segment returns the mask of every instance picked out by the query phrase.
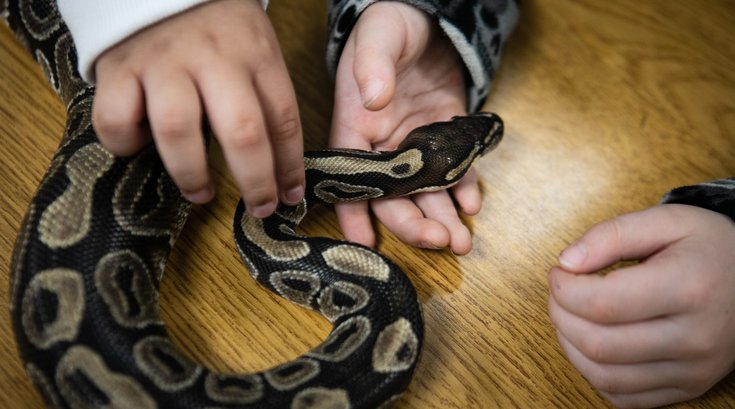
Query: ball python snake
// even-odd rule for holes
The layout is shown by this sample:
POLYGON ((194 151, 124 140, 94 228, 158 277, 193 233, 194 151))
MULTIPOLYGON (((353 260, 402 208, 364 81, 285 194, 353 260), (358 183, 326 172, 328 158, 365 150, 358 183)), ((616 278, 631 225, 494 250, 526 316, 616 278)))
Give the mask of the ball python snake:
POLYGON ((324 342, 296 359, 259 373, 243 374, 215 373, 184 357, 171 342, 158 312, 158 289, 168 252, 182 229, 191 205, 182 198, 151 146, 131 158, 115 158, 100 146, 91 125, 91 102, 95 91, 78 76, 73 42, 52 1, 0 1, 0 12, 25 47, 33 54, 68 110, 67 124, 60 145, 29 206, 16 241, 11 269, 10 309, 17 343, 29 376, 49 407, 68 408, 362 408, 387 407, 405 390, 413 374, 423 339, 423 324, 415 289, 404 273, 388 259, 366 247, 327 238, 300 237, 295 228, 311 205, 401 195, 447 187, 460 180, 476 158, 493 149, 502 138, 503 124, 495 114, 477 114, 416 128, 394 152, 327 150, 306 153, 307 193, 304 203, 293 207, 281 206, 274 215, 262 220, 247 216, 241 200, 235 212, 234 231, 238 251, 253 277, 263 286, 293 302, 320 311, 334 326, 324 342))

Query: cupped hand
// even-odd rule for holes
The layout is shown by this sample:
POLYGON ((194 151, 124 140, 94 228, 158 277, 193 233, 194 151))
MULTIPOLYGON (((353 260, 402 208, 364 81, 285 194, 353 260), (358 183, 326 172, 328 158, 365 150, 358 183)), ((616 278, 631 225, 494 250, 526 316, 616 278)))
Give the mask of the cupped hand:
POLYGON ((629 214, 596 225, 560 255, 560 266, 549 272, 549 310, 560 344, 575 367, 604 396, 618 407, 651 407, 687 400, 703 394, 735 367, 735 222, 718 213, 687 205, 663 205, 629 214), (621 260, 642 260, 637 264, 617 269, 605 275, 591 274, 621 260))
POLYGON ((217 0, 204 4, 142 30, 105 52, 95 63, 97 89, 93 107, 93 123, 102 144, 114 154, 125 156, 136 152, 153 139, 167 170, 186 198, 197 203, 207 202, 214 196, 214 186, 207 164, 201 117, 206 114, 249 212, 258 217, 265 217, 274 210, 279 199, 292 204, 302 199, 304 182, 302 134, 295 94, 272 27, 259 2, 255 0, 217 0))
MULTIPOLYGON (((335 104, 330 141, 331 147, 370 150, 393 150, 412 129, 430 122, 449 119, 453 116, 466 114, 466 100, 462 63, 455 49, 439 29, 438 24, 417 8, 397 2, 378 2, 368 7, 359 18, 346 44, 338 65, 336 77, 335 104)), ((481 199, 476 175, 473 170, 449 191, 416 194, 410 197, 370 201, 373 212, 382 223, 400 239, 408 244, 428 248, 450 248, 455 254, 464 254, 470 251, 472 243, 469 230, 465 227, 455 206, 455 200, 464 214, 472 215, 480 211, 481 199)), ((370 219, 367 201, 336 205, 336 210, 340 225, 347 239, 372 247, 375 243, 375 236, 370 219)))

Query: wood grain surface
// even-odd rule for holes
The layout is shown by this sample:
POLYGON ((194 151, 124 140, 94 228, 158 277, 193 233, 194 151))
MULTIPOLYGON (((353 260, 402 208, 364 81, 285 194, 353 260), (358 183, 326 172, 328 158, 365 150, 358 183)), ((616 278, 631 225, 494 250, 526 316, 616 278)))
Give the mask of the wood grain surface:
MULTIPOLYGON (((571 366, 560 349, 547 314, 547 273, 561 249, 598 221, 655 204, 672 187, 735 175, 735 2, 731 0, 627 0, 614 2, 594 0, 525 0, 519 25, 508 46, 486 109, 500 113, 507 125, 506 138, 497 150, 478 164, 483 194, 483 212, 466 220, 474 235, 474 250, 468 256, 456 257, 448 251, 425 251, 404 246, 379 225, 379 249, 407 271, 421 298, 426 324, 426 340, 419 367, 407 394, 397 403, 396 408, 604 407, 608 405, 571 366)), ((331 329, 326 320, 274 296, 254 283, 241 264, 231 237, 231 218, 238 195, 216 148, 211 155, 219 193, 214 203, 196 208, 172 254, 161 289, 162 315, 175 341, 189 356, 217 371, 256 371, 293 358, 318 344, 331 329)), ((27 206, 64 129, 64 110, 32 60, 3 25, 0 36, 0 305, 0 408, 41 408, 42 403, 25 374, 17 354, 7 306, 9 265, 15 236, 27 206)), ((325 68, 326 6, 322 0, 272 1, 270 10, 298 95, 308 150, 325 146, 329 127, 333 86, 325 68)), ((701 398, 680 407, 722 408, 735 406, 735 376, 730 376, 701 398)), ((341 237, 332 209, 322 209, 311 214, 302 229, 305 234, 341 237)))

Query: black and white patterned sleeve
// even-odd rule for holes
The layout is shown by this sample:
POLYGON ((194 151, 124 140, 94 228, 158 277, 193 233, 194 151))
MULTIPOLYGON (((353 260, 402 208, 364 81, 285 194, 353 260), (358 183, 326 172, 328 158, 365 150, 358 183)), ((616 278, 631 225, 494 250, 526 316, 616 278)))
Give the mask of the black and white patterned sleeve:
MULTIPOLYGON (((456 48, 466 67, 467 82, 468 109, 472 112, 479 110, 487 97, 491 80, 499 62, 503 45, 514 27, 519 13, 519 0, 397 0, 412 5, 426 12, 435 19, 456 48)), ((327 64, 334 75, 343 48, 360 14, 369 6, 380 0, 329 0, 329 40, 327 52, 327 64)))
POLYGON ((689 186, 679 187, 666 194, 662 200, 664 204, 671 203, 691 205, 703 208, 724 214, 735 221, 735 178, 727 178, 689 186))

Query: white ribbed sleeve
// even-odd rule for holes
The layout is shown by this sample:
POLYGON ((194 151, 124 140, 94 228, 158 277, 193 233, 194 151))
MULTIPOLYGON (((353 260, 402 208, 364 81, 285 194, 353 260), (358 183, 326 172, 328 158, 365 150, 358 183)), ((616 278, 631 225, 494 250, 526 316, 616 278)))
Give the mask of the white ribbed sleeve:
MULTIPOLYGON (((79 71, 84 79, 90 82, 94 82, 94 64, 98 56, 109 48, 136 32, 150 25, 195 6, 204 3, 209 0, 156 0, 152 1, 134 0, 58 0, 58 8, 72 35, 77 50, 79 71)), ((259 0, 265 9, 269 0, 259 0)))

